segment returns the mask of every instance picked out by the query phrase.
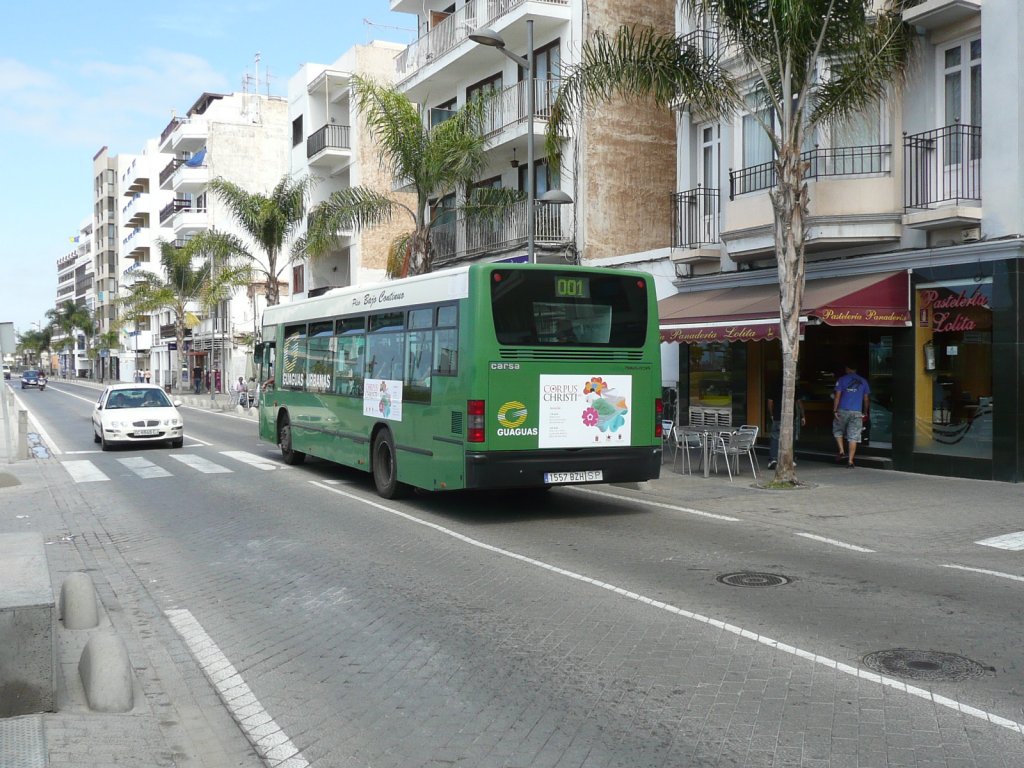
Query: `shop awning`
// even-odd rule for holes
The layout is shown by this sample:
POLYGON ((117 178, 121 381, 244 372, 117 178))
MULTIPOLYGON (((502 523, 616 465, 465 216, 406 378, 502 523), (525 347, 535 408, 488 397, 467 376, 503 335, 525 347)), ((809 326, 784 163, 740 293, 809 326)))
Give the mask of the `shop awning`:
MULTIPOLYGON (((777 284, 742 286, 679 294, 659 301, 659 323, 662 341, 683 343, 769 340, 779 338, 779 290, 777 284)), ((911 324, 910 308, 909 271, 902 271, 808 280, 805 287, 800 324, 817 321, 832 325, 902 327, 911 324)))

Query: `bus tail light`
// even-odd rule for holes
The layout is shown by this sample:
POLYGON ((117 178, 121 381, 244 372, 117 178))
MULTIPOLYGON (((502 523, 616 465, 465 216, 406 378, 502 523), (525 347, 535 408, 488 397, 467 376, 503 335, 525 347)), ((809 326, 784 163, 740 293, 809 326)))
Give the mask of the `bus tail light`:
POLYGON ((659 439, 663 437, 662 421, 664 410, 662 398, 655 398, 655 437, 659 439))
POLYGON ((468 400, 467 405, 468 422, 467 429, 467 438, 468 442, 477 443, 481 443, 485 441, 485 401, 481 400, 468 400))

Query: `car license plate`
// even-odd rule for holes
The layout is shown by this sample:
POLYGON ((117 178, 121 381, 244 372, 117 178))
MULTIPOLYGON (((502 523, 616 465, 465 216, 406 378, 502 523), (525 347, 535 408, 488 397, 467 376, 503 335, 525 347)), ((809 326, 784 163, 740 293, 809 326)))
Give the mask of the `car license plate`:
POLYGON ((134 434, 136 437, 153 436, 160 434, 158 429, 135 429, 134 434))
POLYGON ((603 481, 603 471, 600 470, 592 471, 552 472, 544 473, 544 482, 550 484, 558 484, 603 481))

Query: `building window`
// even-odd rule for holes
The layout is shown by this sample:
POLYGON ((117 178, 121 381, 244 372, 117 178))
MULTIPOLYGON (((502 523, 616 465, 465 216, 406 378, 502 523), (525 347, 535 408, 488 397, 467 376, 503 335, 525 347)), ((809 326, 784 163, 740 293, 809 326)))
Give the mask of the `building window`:
POLYGON ((999 404, 993 402, 992 335, 992 277, 970 279, 940 281, 917 285, 915 293, 916 342, 919 375, 915 413, 915 450, 928 453, 990 459, 992 455, 992 429, 994 410, 999 404))
POLYGON ((297 294, 305 292, 304 281, 304 265, 297 265, 293 267, 292 276, 293 293, 297 294))
POLYGON ((303 127, 303 116, 301 115, 292 121, 292 143, 293 147, 299 145, 304 140, 303 127))

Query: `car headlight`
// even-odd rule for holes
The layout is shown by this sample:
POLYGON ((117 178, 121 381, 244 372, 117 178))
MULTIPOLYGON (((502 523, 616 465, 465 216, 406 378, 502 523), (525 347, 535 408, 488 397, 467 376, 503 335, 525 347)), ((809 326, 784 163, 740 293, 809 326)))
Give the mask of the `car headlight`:
POLYGON ((128 425, 127 423, 116 420, 112 420, 109 424, 111 428, 116 429, 120 429, 128 425))
POLYGON ((172 418, 164 421, 164 424, 168 426, 172 426, 172 427, 181 425, 181 419, 177 418, 172 418))

